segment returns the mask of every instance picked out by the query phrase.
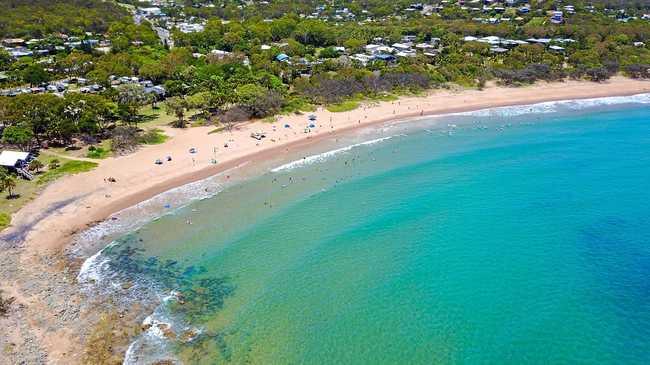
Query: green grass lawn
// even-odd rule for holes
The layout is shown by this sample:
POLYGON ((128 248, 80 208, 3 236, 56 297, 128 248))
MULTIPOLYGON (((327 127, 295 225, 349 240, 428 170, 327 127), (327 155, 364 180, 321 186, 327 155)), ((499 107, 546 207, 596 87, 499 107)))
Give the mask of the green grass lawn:
POLYGON ((38 158, 47 167, 53 159, 59 160, 61 165, 58 169, 47 171, 42 171, 34 174, 35 178, 31 181, 16 177, 16 186, 14 190, 14 196, 10 199, 7 192, 0 193, 0 230, 9 225, 11 221, 11 215, 37 196, 40 191, 49 183, 65 175, 78 173, 88 171, 97 166, 97 163, 65 159, 59 157, 48 153, 44 150, 38 158))
POLYGON ((35 180, 38 185, 42 185, 53 181, 65 175, 70 175, 89 171, 95 168, 98 164, 94 162, 83 161, 73 160, 68 160, 70 161, 63 162, 61 166, 55 169, 48 170, 35 180))
POLYGON ((335 104, 328 105, 326 108, 328 111, 336 113, 340 112, 344 112, 353 110, 359 107, 360 103, 356 100, 348 100, 343 102, 335 104))
POLYGON ((0 212, 0 230, 1 230, 9 226, 11 222, 11 215, 8 213, 4 212, 0 212))
POLYGON ((109 157, 112 153, 110 140, 104 140, 99 145, 95 146, 89 146, 87 149, 86 157, 94 159, 103 159, 109 157))
POLYGON ((288 100, 286 105, 282 107, 281 113, 284 114, 300 113, 305 112, 312 112, 316 110, 316 106, 303 98, 292 98, 288 100))
MULTIPOLYGON (((163 103, 158 103, 155 110, 151 105, 147 105, 141 108, 139 112, 144 118, 143 122, 138 123, 138 127, 145 129, 148 128, 162 126, 167 126, 171 124, 176 121, 176 117, 172 115, 168 115, 164 106, 163 103)), ((186 119, 189 119, 193 115, 198 113, 198 110, 192 109, 187 111, 186 115, 186 119)), ((195 125, 192 122, 190 126, 195 125)))
POLYGON ((169 137, 163 133, 162 129, 155 128, 144 132, 140 138, 140 143, 145 144, 153 145, 154 144, 160 144, 165 142, 169 137))
POLYGON ((171 115, 167 115, 164 105, 161 103, 157 103, 158 108, 154 109, 151 105, 146 105, 140 109, 140 115, 144 116, 144 122, 138 123, 138 127, 144 128, 147 127, 166 126, 173 122, 176 118, 171 115))

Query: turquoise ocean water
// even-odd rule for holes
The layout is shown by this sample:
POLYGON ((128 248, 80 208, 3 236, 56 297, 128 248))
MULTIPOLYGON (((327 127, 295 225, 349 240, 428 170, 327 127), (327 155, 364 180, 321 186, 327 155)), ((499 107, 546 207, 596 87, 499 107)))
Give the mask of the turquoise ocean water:
POLYGON ((219 194, 175 210, 119 238, 100 254, 104 273, 111 271, 111 282, 128 280, 137 284, 132 290, 155 290, 163 301, 145 322, 153 327, 134 342, 125 362, 140 363, 170 355, 187 364, 249 363, 258 364, 647 364, 650 360, 650 108, 646 104, 572 103, 500 109, 391 125, 330 141, 282 161, 273 161, 245 180, 226 184, 219 194))

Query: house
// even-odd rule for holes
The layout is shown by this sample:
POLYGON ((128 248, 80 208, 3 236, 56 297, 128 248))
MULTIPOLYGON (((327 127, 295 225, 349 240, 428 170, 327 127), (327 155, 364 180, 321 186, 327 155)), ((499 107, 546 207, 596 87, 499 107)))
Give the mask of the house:
POLYGON ((211 51, 210 54, 218 59, 222 59, 231 54, 231 52, 221 50, 217 49, 215 49, 211 51))
POLYGON ((138 11, 141 14, 152 17, 154 16, 158 16, 162 15, 162 12, 160 8, 158 7, 148 7, 146 8, 139 8, 138 11))
POLYGON ((0 153, 0 165, 12 171, 15 171, 22 176, 26 178, 31 180, 33 177, 29 172, 24 169, 33 158, 30 152, 15 151, 5 150, 0 153))
POLYGON ((178 25, 178 29, 183 33, 188 33, 201 32, 204 30, 204 26, 202 24, 186 23, 182 23, 178 25))
POLYGON ((499 37, 495 36, 488 36, 478 39, 478 42, 485 43, 487 43, 494 46, 495 45, 499 45, 500 43, 501 42, 499 37))
POLYGON ((491 47, 490 50, 490 52, 495 53, 504 53, 508 52, 508 50, 507 48, 497 47, 491 47))
POLYGON ((528 41, 526 42, 540 44, 545 45, 549 44, 551 41, 551 39, 545 38, 530 38, 525 40, 528 41))
POLYGON ((563 23, 564 19, 563 20, 563 15, 562 11, 552 11, 550 19, 551 23, 555 24, 559 24, 563 23))
POLYGON ((411 45, 403 43, 396 43, 392 44, 392 47, 398 51, 407 51, 411 50, 411 45))
POLYGON ((281 62, 287 62, 291 59, 290 58, 287 54, 281 53, 274 58, 278 61, 281 62))
POLYGON ((33 51, 26 49, 28 48, 20 47, 22 48, 18 48, 8 49, 8 51, 13 58, 18 58, 27 56, 31 56, 33 55, 33 51))
POLYGON ((377 54, 372 57, 376 60, 387 62, 392 62, 396 61, 396 57, 393 55, 392 54, 380 53, 381 54, 377 54))
POLYGON ((2 44, 6 45, 7 46, 11 46, 15 47, 16 46, 20 46, 24 44, 25 42, 25 40, 21 38, 7 38, 2 40, 2 44))
POLYGON ((415 35, 406 35, 402 37, 402 42, 404 43, 408 43, 415 42, 417 40, 417 36, 415 35))
POLYGON ((353 60, 357 61, 360 63, 365 67, 371 60, 372 59, 371 56, 364 54, 355 54, 349 57, 349 58, 353 60))
POLYGON ((420 43, 416 45, 415 44, 415 48, 423 51, 429 51, 437 49, 435 44, 427 43, 420 43))
POLYGON ((410 50, 399 51, 394 54, 398 57, 414 57, 416 56, 416 52, 414 50, 408 49, 410 50))
POLYGON ((380 53, 379 48, 383 46, 376 44, 369 44, 365 46, 366 53, 371 54, 380 53))

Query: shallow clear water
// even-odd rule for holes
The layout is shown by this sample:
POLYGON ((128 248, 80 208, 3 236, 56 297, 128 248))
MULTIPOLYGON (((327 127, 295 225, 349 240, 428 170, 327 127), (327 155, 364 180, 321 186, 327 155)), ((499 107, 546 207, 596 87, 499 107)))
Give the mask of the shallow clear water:
POLYGON ((179 290, 182 304, 175 300, 162 306, 167 320, 178 321, 176 340, 165 341, 180 360, 190 363, 326 364, 537 363, 606 363, 645 364, 650 357, 650 107, 629 105, 540 114, 460 116, 408 125, 396 125, 377 132, 346 137, 306 152, 305 156, 372 139, 389 138, 351 148, 319 161, 262 175, 242 183, 230 185, 214 197, 193 204, 150 223, 124 237, 104 253, 127 278, 146 281, 163 292, 179 290), (124 247, 142 248, 143 252, 124 254, 124 247))

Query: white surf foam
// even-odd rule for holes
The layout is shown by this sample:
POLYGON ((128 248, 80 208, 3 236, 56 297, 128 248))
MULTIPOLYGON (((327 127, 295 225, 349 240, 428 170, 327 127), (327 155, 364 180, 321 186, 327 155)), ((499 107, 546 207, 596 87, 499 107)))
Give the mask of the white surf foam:
POLYGON ((539 113, 543 114, 557 112, 563 110, 580 110, 595 107, 602 106, 626 104, 650 104, 650 94, 647 93, 628 96, 620 96, 584 99, 576 99, 546 102, 533 104, 490 108, 466 112, 447 114, 448 115, 488 117, 500 117, 517 116, 527 114, 534 114, 539 113))
POLYGON ((168 303, 178 299, 178 293, 173 291, 161 299, 161 302, 153 312, 143 320, 142 325, 146 330, 137 337, 129 346, 125 354, 123 361, 123 365, 147 364, 163 361, 167 361, 175 364, 180 363, 169 348, 170 340, 168 337, 180 338, 182 334, 183 342, 189 342, 193 340, 202 333, 202 329, 191 327, 185 324, 169 315, 167 308, 168 303))
POLYGON ((398 136, 404 136, 399 134, 375 139, 355 144, 354 144, 315 155, 308 156, 298 160, 293 161, 272 169, 271 172, 278 172, 290 170, 315 163, 325 161, 336 155, 347 152, 355 148, 375 144, 391 139, 398 136))

